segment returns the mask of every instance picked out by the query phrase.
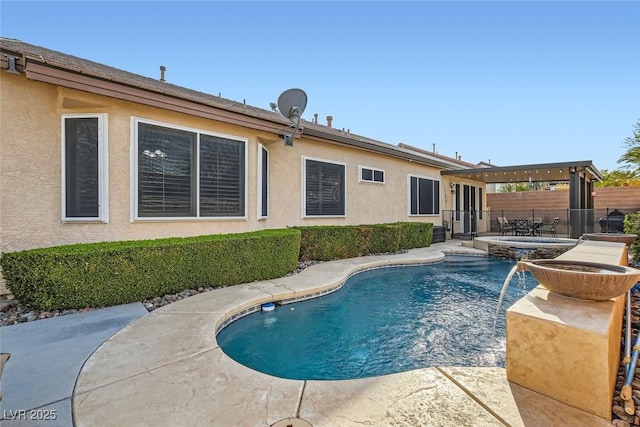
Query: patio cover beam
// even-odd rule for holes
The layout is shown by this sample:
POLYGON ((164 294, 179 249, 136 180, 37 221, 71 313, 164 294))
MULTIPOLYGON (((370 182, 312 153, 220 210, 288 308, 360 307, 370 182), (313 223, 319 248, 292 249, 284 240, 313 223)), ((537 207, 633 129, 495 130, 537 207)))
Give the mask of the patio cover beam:
POLYGON ((572 161, 570 162, 555 163, 522 165, 499 167, 486 167, 471 169, 446 170, 441 172, 441 176, 449 176, 483 182, 488 184, 493 183, 545 182, 570 181, 571 174, 577 172, 582 174, 589 181, 600 181, 604 178, 591 161, 572 161))

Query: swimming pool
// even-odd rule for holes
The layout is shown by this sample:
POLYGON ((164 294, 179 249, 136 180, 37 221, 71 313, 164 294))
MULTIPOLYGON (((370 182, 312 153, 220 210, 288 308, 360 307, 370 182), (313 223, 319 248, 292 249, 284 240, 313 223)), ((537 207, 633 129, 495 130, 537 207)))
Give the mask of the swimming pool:
POLYGON ((359 273, 349 278, 341 289, 324 297, 275 307, 274 311, 253 313, 230 324, 219 332, 217 339, 222 350, 233 359, 255 370, 284 378, 327 380, 362 378, 433 366, 505 366, 505 337, 504 310, 538 284, 527 272, 511 282, 501 310, 497 314, 497 303, 504 280, 515 263, 509 260, 470 256, 447 256, 443 262, 427 265, 380 268, 359 273))

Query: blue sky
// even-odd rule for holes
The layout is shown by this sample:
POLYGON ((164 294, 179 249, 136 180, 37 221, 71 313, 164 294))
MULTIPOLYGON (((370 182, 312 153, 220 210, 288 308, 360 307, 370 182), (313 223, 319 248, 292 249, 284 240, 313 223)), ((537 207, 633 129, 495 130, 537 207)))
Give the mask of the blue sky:
POLYGON ((38 2, 0 0, 0 34, 149 77, 159 78, 159 65, 167 66, 166 79, 171 83, 267 109, 284 89, 299 87, 309 95, 304 118, 310 121, 317 112, 321 124, 331 114, 335 127, 392 144, 402 142, 437 152, 473 163, 488 161, 499 166, 592 159, 599 170, 620 168, 617 159, 626 151, 622 143, 640 117, 640 1, 537 1, 479 1, 343 2, 331 1, 245 2, 98 1, 38 2))

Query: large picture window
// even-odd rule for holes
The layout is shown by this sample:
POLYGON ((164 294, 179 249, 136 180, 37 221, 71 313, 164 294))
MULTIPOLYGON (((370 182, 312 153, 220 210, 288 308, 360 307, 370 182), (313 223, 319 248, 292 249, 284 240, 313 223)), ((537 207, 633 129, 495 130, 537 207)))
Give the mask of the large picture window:
POLYGON ((63 221, 97 221, 106 222, 108 217, 107 172, 106 114, 97 115, 63 115, 62 120, 62 140, 63 146, 62 173, 63 181, 62 186, 63 202, 62 217, 63 221))
POLYGON ((410 176, 410 193, 409 197, 410 211, 410 215, 431 215, 440 213, 440 208, 439 204, 440 196, 440 181, 426 178, 422 178, 414 176, 410 176))
POLYGON ((175 128, 136 120, 137 176, 137 218, 190 218, 245 217, 246 171, 246 141, 184 129, 175 128))
POLYGON ((345 216, 346 199, 345 196, 345 165, 343 164, 303 158, 304 170, 304 215, 309 217, 312 216, 345 216))

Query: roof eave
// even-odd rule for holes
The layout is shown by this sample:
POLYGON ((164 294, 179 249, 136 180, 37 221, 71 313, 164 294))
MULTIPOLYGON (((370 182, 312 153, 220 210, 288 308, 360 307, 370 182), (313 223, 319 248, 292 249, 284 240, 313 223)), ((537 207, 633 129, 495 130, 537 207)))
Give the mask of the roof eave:
MULTIPOLYGON (((259 114, 252 114, 256 107, 242 111, 237 108, 229 108, 209 102, 178 96, 168 91, 151 88, 143 85, 127 84, 110 77, 84 71, 74 67, 67 67, 55 61, 48 61, 42 56, 23 54, 24 62, 19 71, 24 72, 28 79, 49 83, 102 95, 208 118, 282 135, 289 130, 289 123, 279 115, 263 109, 259 114)), ((317 125, 304 127, 301 136, 326 142, 334 143, 387 155, 417 163, 442 169, 452 169, 451 165, 408 150, 380 142, 362 140, 365 139, 340 135, 336 129, 323 130, 317 125)))

